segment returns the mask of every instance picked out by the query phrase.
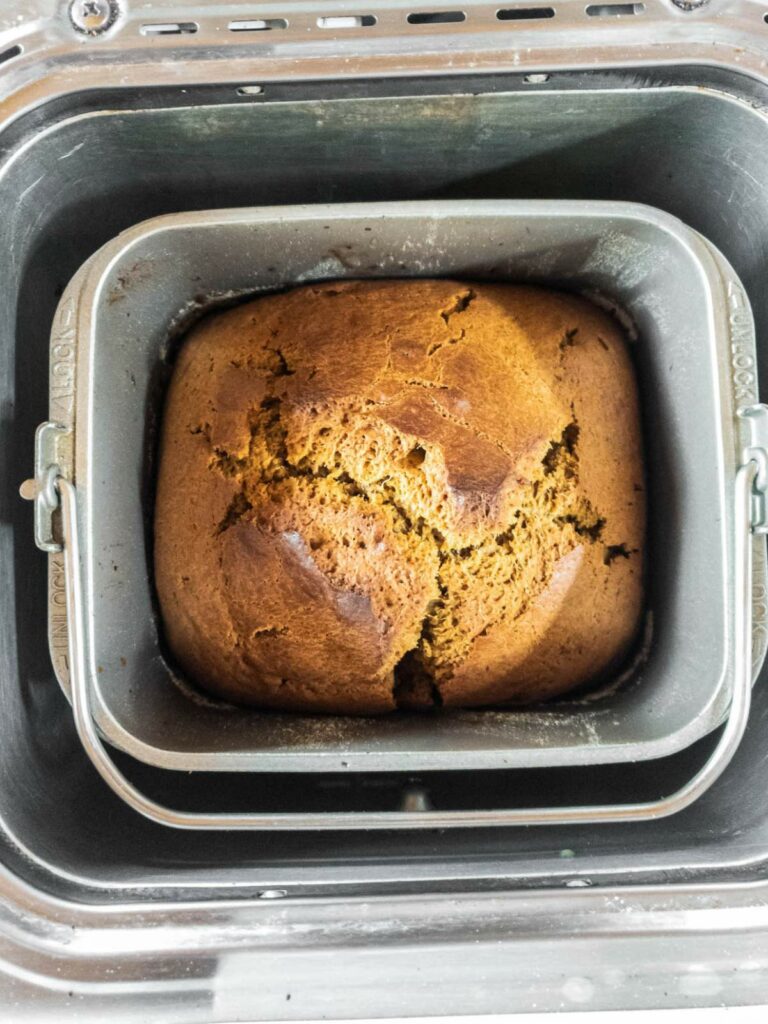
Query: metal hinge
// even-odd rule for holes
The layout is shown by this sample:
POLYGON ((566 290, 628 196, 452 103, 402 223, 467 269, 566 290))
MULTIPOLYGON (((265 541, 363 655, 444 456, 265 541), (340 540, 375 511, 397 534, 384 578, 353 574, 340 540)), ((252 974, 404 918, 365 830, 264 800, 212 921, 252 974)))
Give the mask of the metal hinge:
POLYGON ((36 545, 42 550, 48 552, 58 552, 62 550, 57 513, 59 506, 59 496, 56 487, 56 479, 64 474, 64 467, 71 465, 73 442, 71 431, 59 424, 45 421, 38 426, 35 437, 35 454, 34 477, 23 482, 19 491, 23 498, 34 501, 34 528, 36 545))
POLYGON ((754 461, 757 466, 752 492, 752 503, 751 516, 752 532, 760 534, 768 534, 768 405, 761 403, 739 409, 738 414, 744 426, 743 449, 743 464, 754 461))

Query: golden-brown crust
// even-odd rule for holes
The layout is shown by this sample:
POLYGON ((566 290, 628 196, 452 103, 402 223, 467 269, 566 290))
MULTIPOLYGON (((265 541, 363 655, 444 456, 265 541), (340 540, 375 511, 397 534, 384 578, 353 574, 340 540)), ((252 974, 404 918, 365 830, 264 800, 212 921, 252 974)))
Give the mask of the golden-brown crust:
POLYGON ((166 405, 155 517, 155 573, 167 639, 182 667, 199 685, 232 699, 275 708, 368 714, 438 701, 450 706, 533 701, 564 692, 615 665, 635 636, 642 598, 642 556, 645 511, 638 404, 632 368, 621 334, 610 316, 579 297, 526 286, 412 280, 324 283, 265 297, 210 316, 194 328, 181 350, 166 405))

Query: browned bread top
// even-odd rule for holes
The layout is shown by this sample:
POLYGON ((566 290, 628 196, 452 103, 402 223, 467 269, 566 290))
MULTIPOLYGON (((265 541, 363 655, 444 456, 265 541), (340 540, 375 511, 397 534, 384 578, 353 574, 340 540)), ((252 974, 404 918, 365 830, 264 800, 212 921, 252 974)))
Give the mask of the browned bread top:
POLYGON ((155 573, 167 639, 182 668, 201 686, 233 700, 277 708, 363 713, 439 703, 451 706, 533 701, 564 692, 615 665, 634 638, 640 609, 645 505, 638 405, 633 370, 620 332, 610 316, 582 298, 534 287, 435 280, 326 282, 256 299, 204 319, 191 331, 178 357, 165 410, 155 518, 155 573))

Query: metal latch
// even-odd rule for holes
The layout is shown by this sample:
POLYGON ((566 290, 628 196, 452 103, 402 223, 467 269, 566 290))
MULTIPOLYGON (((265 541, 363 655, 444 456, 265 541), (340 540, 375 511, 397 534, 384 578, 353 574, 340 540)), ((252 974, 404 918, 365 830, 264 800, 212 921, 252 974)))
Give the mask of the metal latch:
POLYGON ((751 516, 752 532, 760 534, 768 534, 768 405, 761 403, 739 409, 738 414, 745 428, 743 455, 744 464, 754 460, 757 466, 752 493, 752 512, 751 516))
POLYGON ((35 437, 35 454, 34 477, 23 482, 19 491, 23 498, 34 501, 34 528, 36 545, 42 550, 48 552, 58 552, 62 550, 56 513, 59 506, 59 498, 56 486, 57 477, 64 475, 64 467, 71 466, 72 452, 72 433, 66 428, 53 422, 44 422, 38 426, 35 437))

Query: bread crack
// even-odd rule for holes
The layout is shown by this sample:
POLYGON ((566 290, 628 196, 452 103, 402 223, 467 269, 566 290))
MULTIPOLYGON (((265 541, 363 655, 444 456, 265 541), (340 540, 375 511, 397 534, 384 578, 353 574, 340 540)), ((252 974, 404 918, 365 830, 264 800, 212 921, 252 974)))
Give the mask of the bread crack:
POLYGON ((406 653, 394 668, 392 695, 397 708, 403 710, 433 710, 443 706, 443 698, 437 683, 417 657, 415 649, 406 653))
MULTIPOLYGON (((397 517, 403 533, 414 533, 421 537, 429 536, 429 528, 422 516, 414 520, 396 498, 395 488, 387 484, 387 478, 378 481, 375 489, 367 487, 344 470, 322 464, 314 466, 307 457, 296 463, 289 460, 287 443, 288 433, 283 423, 281 414, 282 400, 270 394, 251 415, 249 455, 235 458, 223 449, 216 448, 210 464, 225 475, 247 477, 243 482, 243 489, 234 497, 226 515, 217 529, 219 533, 235 524, 253 507, 246 497, 246 489, 277 482, 289 478, 302 478, 314 480, 329 479, 342 486, 349 497, 358 497, 367 502, 377 499, 379 504, 392 510, 397 517), (257 466, 259 440, 265 443, 270 460, 266 465, 257 466)), ((414 461, 419 450, 418 446, 411 451, 411 457, 414 461)))
MULTIPOLYGON (((506 526, 494 536, 462 546, 449 546, 444 533, 427 513, 419 515, 402 496, 389 472, 372 481, 357 479, 345 449, 310 445, 306 454, 291 457, 289 421, 284 422, 283 398, 275 393, 277 381, 293 372, 280 350, 274 350, 276 361, 267 383, 267 396, 250 413, 247 455, 213 448, 211 467, 242 482, 216 531, 220 533, 252 515, 263 499, 259 490, 292 478, 330 482, 349 497, 389 509, 391 528, 430 546, 437 560, 434 597, 428 604, 416 641, 393 668, 392 696, 397 708, 436 708, 442 705, 441 685, 451 678, 452 666, 461 663, 473 645, 505 617, 519 618, 546 586, 556 560, 583 541, 600 542, 606 522, 578 492, 578 424, 574 414, 558 438, 552 440, 541 461, 542 473, 523 490, 506 526), (477 614, 462 596, 478 573, 490 578, 489 596, 474 627, 465 626, 477 614), (573 527, 564 534, 563 524, 573 527)), ((403 465, 414 473, 423 473, 430 446, 403 438, 403 465)), ((503 449, 500 443, 446 410, 429 394, 429 400, 440 415, 503 449)), ((349 544, 349 539, 320 536, 308 540, 309 549, 321 556, 329 543, 349 544)), ((604 556, 606 563, 631 554, 625 545, 607 545, 604 556)), ((412 377, 403 384, 434 390, 441 386, 412 377)), ((468 307, 472 294, 446 310, 452 316, 468 307)), ((352 411, 338 413, 342 429, 348 428, 352 411)), ((258 635, 281 635, 267 631, 258 635)))
POLYGON ((559 350, 562 352, 576 344, 576 338, 579 332, 578 328, 571 328, 573 329, 566 330, 559 343, 559 350))
MULTIPOLYGON (((449 304, 438 313, 448 327, 453 316, 464 313, 476 297, 476 292, 472 288, 468 288, 453 297, 449 304)), ((460 328, 458 334, 450 336, 447 340, 433 343, 427 350, 427 357, 433 356, 447 345, 455 345, 466 338, 466 328, 460 328)))
POLYGON ((452 316, 466 311, 470 304, 477 297, 475 291, 471 288, 467 288, 455 296, 451 301, 449 305, 440 311, 441 318, 448 324, 452 316))
POLYGON ((402 384, 412 387, 418 387, 427 390, 448 390, 448 386, 438 382, 416 378, 403 379, 402 384))
POLYGON ((465 328, 461 328, 458 335, 449 337, 446 341, 441 341, 433 343, 427 350, 427 357, 431 357, 433 356, 447 345, 453 345, 457 344, 465 339, 467 333, 465 328))
POLYGON ((211 424, 206 421, 189 428, 189 433, 193 435, 202 435, 207 442, 211 443, 211 424))
POLYGON ((618 558, 630 559, 631 555, 637 553, 637 549, 630 549, 626 543, 622 543, 613 545, 606 545, 603 559, 604 565, 609 565, 618 558))
POLYGON ((209 460, 209 467, 217 470, 223 475, 229 477, 239 476, 247 465, 248 461, 246 457, 232 455, 225 449, 219 446, 212 446, 212 454, 209 460))
MULTIPOLYGON (((564 428, 559 439, 552 441, 542 461, 546 480, 534 480, 520 498, 509 525, 492 538, 473 545, 441 550, 438 578, 442 598, 429 611, 414 655, 437 688, 451 677, 451 665, 460 663, 477 640, 487 635, 496 623, 509 616, 514 620, 523 615, 546 586, 556 561, 585 539, 592 543, 599 541, 607 522, 578 491, 578 426, 575 417, 564 428), (473 632, 457 640, 455 629, 463 621, 462 582, 482 571, 489 581, 492 598, 488 603, 490 613, 473 632), (563 522, 574 528, 570 540, 562 535, 563 522), (538 563, 539 575, 528 578, 529 566, 538 563), (539 551, 539 559, 529 557, 532 548, 539 551), (519 605, 511 604, 516 595, 519 605)), ((624 549, 607 548, 612 559, 624 555, 624 549)))
POLYGON ((272 349, 278 360, 278 366, 277 370, 273 372, 273 377, 282 377, 294 375, 296 371, 290 368, 282 351, 278 348, 272 349))
POLYGON ((560 439, 551 442, 549 447, 542 460, 545 475, 552 475, 562 466, 566 475, 574 475, 578 460, 576 450, 579 434, 579 426, 575 419, 564 428, 560 439))
POLYGON ((581 537, 586 538, 594 543, 600 539, 607 521, 602 517, 597 517, 590 520, 582 517, 577 514, 571 513, 556 517, 556 522, 571 525, 576 533, 581 537))
POLYGON ((215 529, 215 535, 219 535, 237 524, 253 507, 245 495, 244 491, 240 491, 232 499, 223 518, 215 529))

